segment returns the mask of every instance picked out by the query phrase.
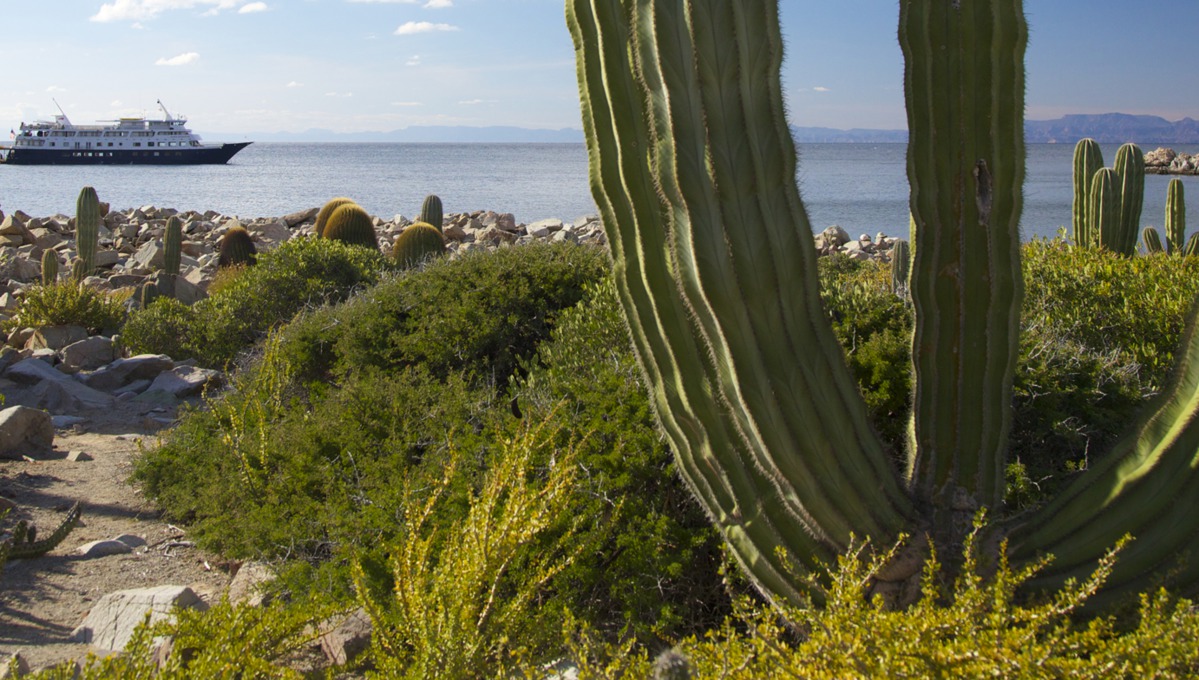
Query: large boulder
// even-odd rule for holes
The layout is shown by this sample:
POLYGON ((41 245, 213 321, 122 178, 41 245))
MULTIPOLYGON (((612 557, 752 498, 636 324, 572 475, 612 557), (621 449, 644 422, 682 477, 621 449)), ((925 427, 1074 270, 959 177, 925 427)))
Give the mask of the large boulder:
POLYGON ((207 609, 207 605, 189 587, 165 585, 161 586, 112 592, 102 597, 91 610, 79 627, 72 632, 72 641, 89 644, 97 650, 112 651, 122 651, 131 638, 135 628, 141 623, 149 611, 151 624, 171 617, 175 608, 207 609))
POLYGON ((20 459, 22 455, 32 451, 42 451, 52 447, 54 436, 54 427, 51 415, 43 410, 21 406, 14 406, 0 411, 0 458, 11 458, 20 459))
POLYGON ((163 355, 143 354, 123 359, 119 359, 100 369, 93 372, 83 380, 90 387, 101 390, 113 390, 140 379, 155 379, 161 372, 174 369, 174 362, 170 357, 163 355))

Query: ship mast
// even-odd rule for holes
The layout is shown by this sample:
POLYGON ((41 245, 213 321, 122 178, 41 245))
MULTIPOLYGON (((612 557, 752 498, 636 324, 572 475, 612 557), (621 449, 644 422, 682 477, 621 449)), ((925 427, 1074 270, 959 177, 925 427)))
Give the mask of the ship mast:
POLYGON ((65 128, 74 128, 69 119, 67 115, 56 100, 52 96, 52 100, 60 112, 62 120, 65 128))
POLYGON ((163 112, 167 120, 172 120, 172 116, 167 109, 160 99, 156 100, 158 105, 163 112))

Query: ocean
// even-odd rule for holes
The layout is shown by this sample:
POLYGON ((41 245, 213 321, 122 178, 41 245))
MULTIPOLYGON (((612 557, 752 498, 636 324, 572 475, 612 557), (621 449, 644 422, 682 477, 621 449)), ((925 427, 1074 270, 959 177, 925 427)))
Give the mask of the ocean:
MULTIPOLYGON (((447 213, 486 209, 513 213, 520 223, 547 218, 570 220, 597 213, 588 188, 586 150, 582 144, 485 144, 255 143, 239 154, 228 165, 161 167, 101 166, 0 166, 0 211, 21 210, 33 216, 72 215, 79 188, 90 184, 115 210, 150 205, 187 210, 212 210, 241 218, 272 217, 319 206, 336 195, 353 198, 371 213, 387 219, 395 215, 415 216, 426 194, 440 195, 447 213)), ((852 233, 907 235, 908 215, 905 144, 806 144, 800 146, 798 181, 815 231, 837 223, 852 233)), ((1071 222, 1073 144, 1029 145, 1022 238, 1051 237, 1071 222)), ((1168 176, 1147 175, 1142 224, 1161 226, 1168 176)), ((1190 214, 1199 215, 1199 177, 1185 177, 1190 214)), ((1117 145, 1103 146, 1105 160, 1111 164, 1117 145)), ((1199 153, 1199 146, 1175 146, 1176 151, 1199 153)))

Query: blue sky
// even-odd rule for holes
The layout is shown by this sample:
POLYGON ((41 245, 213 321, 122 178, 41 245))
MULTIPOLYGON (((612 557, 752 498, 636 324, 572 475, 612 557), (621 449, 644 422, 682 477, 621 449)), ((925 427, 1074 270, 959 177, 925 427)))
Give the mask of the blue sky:
MULTIPOLYGON (((198 131, 230 135, 323 128, 341 132, 386 131, 417 125, 507 125, 536 128, 579 128, 573 55, 560 0, 22 0, 3 3, 4 40, 0 41, 0 124, 52 117, 55 98, 77 124, 129 115, 157 115, 156 100, 161 99, 173 113, 187 115, 198 131)), ((1199 116, 1199 71, 1194 66, 1194 33, 1199 24, 1199 0, 1025 0, 1032 33, 1028 53, 1028 118, 1043 119, 1070 113, 1127 112, 1159 115, 1172 120, 1199 116)), ((802 126, 903 128, 902 57, 895 39, 896 0, 781 0, 782 20, 789 51, 783 76, 794 124, 802 126)))

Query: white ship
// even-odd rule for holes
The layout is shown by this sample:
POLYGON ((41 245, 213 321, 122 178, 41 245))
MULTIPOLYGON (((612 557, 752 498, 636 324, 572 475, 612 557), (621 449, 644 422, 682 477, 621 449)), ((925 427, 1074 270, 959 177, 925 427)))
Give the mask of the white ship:
POLYGON ((159 100, 164 119, 149 119, 142 117, 121 118, 106 125, 74 125, 61 109, 52 122, 21 123, 18 130, 10 131, 11 142, 0 146, 0 162, 8 164, 46 165, 63 164, 177 165, 188 164, 223 164, 252 142, 204 144, 199 137, 186 127, 186 117, 173 117, 159 100))

